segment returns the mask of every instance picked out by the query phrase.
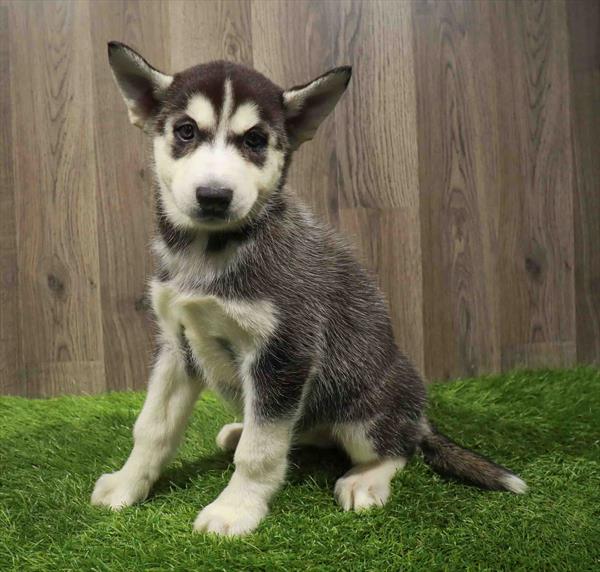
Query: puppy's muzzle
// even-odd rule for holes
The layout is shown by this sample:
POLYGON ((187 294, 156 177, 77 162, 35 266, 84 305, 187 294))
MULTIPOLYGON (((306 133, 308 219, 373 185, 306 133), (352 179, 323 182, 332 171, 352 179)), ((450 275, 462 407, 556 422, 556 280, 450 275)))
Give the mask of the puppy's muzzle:
POLYGON ((232 189, 222 187, 204 186, 200 186, 196 188, 196 198, 199 209, 199 216, 203 218, 222 218, 224 217, 231 202, 233 195, 232 189))

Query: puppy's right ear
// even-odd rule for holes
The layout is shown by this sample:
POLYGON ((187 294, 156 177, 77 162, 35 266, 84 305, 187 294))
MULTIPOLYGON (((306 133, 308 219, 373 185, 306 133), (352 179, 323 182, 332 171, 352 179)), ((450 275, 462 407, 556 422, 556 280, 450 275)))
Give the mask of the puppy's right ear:
POLYGON ((172 76, 162 73, 150 65, 145 59, 132 49, 119 42, 108 42, 108 59, 116 82, 128 108, 128 113, 131 123, 143 129, 146 125, 149 118, 156 113, 166 90, 173 80, 172 76))

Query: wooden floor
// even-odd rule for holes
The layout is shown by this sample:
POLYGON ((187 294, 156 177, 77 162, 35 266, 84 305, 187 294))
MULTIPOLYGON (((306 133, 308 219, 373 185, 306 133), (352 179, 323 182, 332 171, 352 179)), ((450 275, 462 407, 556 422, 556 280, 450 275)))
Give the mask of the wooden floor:
POLYGON ((137 48, 157 67, 169 72, 219 57, 251 65, 284 86, 302 83, 335 65, 352 64, 355 72, 348 92, 314 141, 297 152, 290 183, 323 216, 358 243, 366 263, 377 271, 392 310, 398 342, 431 380, 527 366, 556 366, 600 360, 600 6, 597 1, 301 1, 164 2, 142 1, 0 1, 0 393, 35 396, 144 387, 153 337, 143 291, 152 266, 147 249, 153 226, 150 180, 143 134, 129 124, 106 61, 106 41, 121 40, 137 48))

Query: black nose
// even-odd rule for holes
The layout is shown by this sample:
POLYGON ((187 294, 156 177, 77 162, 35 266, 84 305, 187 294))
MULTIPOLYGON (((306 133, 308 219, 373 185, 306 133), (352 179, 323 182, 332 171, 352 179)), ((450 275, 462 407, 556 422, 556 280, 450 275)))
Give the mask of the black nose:
POLYGON ((197 202, 201 209, 201 214, 205 216, 220 216, 224 214, 231 202, 233 192, 230 188, 216 187, 200 186, 196 188, 196 196, 197 202))

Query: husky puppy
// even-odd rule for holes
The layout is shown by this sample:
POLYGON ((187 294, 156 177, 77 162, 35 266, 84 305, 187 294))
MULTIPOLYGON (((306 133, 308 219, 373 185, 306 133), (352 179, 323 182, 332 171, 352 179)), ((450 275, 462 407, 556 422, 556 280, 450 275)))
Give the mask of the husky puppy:
POLYGON ((392 477, 418 451, 435 471, 487 489, 525 492, 526 484, 512 472, 452 442, 435 429, 425 416, 426 392, 420 376, 394 343, 388 309, 376 285, 335 232, 318 222, 285 184, 292 153, 304 142, 313 138, 320 123, 332 110, 350 82, 351 67, 338 67, 306 84, 284 90, 250 68, 222 61, 199 65, 171 76, 158 71, 128 46, 112 41, 107 48, 114 77, 127 105, 130 120, 152 137, 156 186, 156 214, 159 233, 154 244, 159 268, 151 283, 152 304, 160 329, 159 347, 144 406, 134 427, 134 448, 121 470, 98 478, 91 503, 119 509, 145 499, 166 463, 173 457, 195 402, 206 387, 218 393, 243 416, 243 423, 226 424, 217 436, 217 446, 234 452, 235 472, 223 492, 197 515, 194 529, 226 535, 242 535, 255 529, 268 512, 269 503, 285 479, 288 453, 293 443, 334 444, 345 450, 354 466, 335 485, 335 497, 344 510, 360 510, 383 505, 389 497, 392 477))

